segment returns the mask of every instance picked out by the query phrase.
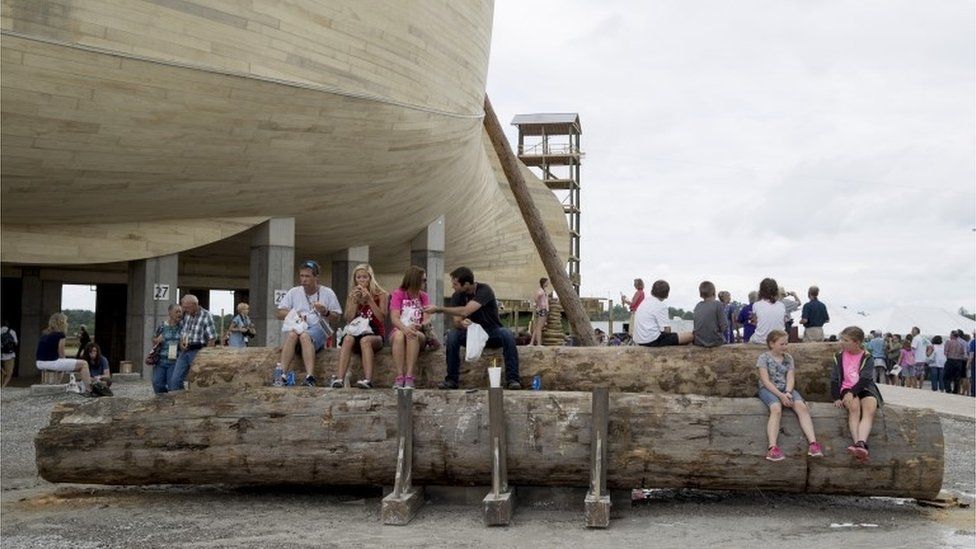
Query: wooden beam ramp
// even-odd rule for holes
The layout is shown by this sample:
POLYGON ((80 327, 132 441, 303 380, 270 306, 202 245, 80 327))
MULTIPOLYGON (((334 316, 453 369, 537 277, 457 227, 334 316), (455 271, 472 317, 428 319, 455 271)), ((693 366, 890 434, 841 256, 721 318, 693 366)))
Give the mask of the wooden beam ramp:
POLYGON ((787 459, 775 464, 764 459, 767 411, 758 399, 659 394, 608 393, 605 462, 593 467, 603 448, 594 449, 594 402, 590 392, 504 391, 504 430, 491 430, 488 391, 408 391, 410 425, 402 424, 396 391, 291 387, 247 389, 226 385, 141 400, 109 398, 57 406, 35 440, 38 472, 47 481, 131 485, 161 484, 300 485, 390 485, 395 481, 405 442, 398 434, 408 427, 413 445, 409 477, 416 485, 506 485, 589 486, 598 492, 607 488, 689 488, 932 498, 938 496, 943 477, 943 433, 936 413, 887 405, 879 412, 871 435, 871 462, 859 465, 845 450, 850 441, 845 413, 826 403, 810 404, 824 458, 810 458, 795 415, 784 413, 780 443, 787 459), (507 479, 493 478, 493 452, 505 448, 507 479), (505 445, 497 444, 498 432, 505 432, 505 445))

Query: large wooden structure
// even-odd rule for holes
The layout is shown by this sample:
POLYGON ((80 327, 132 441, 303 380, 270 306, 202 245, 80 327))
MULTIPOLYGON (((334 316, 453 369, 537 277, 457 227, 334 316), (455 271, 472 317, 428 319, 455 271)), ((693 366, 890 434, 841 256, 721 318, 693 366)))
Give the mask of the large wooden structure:
MULTIPOLYGON (((481 124, 493 10, 491 2, 416 1, 234 2, 119 0, 2 0, 2 150, 0 154, 2 241, 0 255, 7 269, 19 265, 85 265, 89 271, 124 272, 125 262, 180 252, 181 275, 221 284, 248 278, 250 237, 236 236, 272 217, 295 218, 295 256, 325 259, 339 250, 368 244, 372 263, 386 285, 398 280, 410 260, 410 240, 440 215, 445 215, 445 266, 468 265, 502 297, 526 298, 543 269, 481 124)), ((568 231, 560 203, 523 165, 529 189, 555 242, 567 242, 568 231)))
MULTIPOLYGON (((105 398, 83 404, 61 404, 35 440, 38 473, 48 481, 117 484, 277 484, 328 485, 392 484, 397 460, 397 400, 393 391, 329 390, 318 388, 265 388, 246 390, 225 386, 190 391, 148 400, 105 398)), ((849 442, 845 414, 829 404, 812 404, 812 414, 825 457, 809 458, 795 415, 785 414, 781 442, 788 460, 774 464, 764 460, 766 409, 757 399, 731 399, 686 395, 610 394, 605 476, 607 488, 657 488, 684 487, 932 498, 940 491, 943 471, 943 438, 937 414, 889 406, 880 412, 872 434, 872 459, 868 465, 857 465, 844 449, 849 442)), ((505 392, 508 481, 515 485, 585 486, 590 482, 591 406, 588 392, 505 392)), ((412 482, 422 484, 489 485, 492 479, 487 392, 415 390, 413 397, 413 439, 412 482)))

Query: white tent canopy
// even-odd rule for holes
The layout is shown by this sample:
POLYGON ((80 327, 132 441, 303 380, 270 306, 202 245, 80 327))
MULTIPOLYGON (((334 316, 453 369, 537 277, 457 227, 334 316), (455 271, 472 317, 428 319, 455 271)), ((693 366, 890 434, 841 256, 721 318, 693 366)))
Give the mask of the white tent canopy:
POLYGON ((898 333, 903 335, 909 333, 913 327, 918 327, 923 335, 930 336, 940 335, 946 338, 952 330, 961 329, 971 334, 976 327, 976 322, 959 314, 935 307, 917 306, 901 306, 883 310, 868 317, 869 321, 877 325, 874 329, 880 328, 884 332, 898 333))
MULTIPOLYGON (((959 314, 936 307, 910 305, 888 308, 873 314, 865 315, 842 308, 837 309, 829 308, 830 322, 824 326, 825 336, 836 335, 845 328, 853 325, 861 328, 867 333, 872 330, 879 330, 883 333, 888 332, 903 335, 908 334, 912 328, 917 326, 923 335, 930 336, 940 335, 946 338, 952 330, 961 329, 971 334, 976 327, 976 322, 959 314)), ((796 312, 793 316, 798 322, 800 314, 796 312)))

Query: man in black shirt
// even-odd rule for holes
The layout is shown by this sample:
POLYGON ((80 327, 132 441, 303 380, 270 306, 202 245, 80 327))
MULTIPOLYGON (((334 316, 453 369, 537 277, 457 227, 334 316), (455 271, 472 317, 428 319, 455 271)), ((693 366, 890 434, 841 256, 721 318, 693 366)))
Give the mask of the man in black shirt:
POLYGON ((428 306, 425 310, 428 314, 443 313, 452 315, 454 329, 448 331, 446 345, 447 377, 438 387, 442 389, 457 389, 459 385, 460 357, 460 348, 466 345, 467 327, 474 323, 479 324, 489 336, 485 347, 494 348, 502 347, 506 371, 507 389, 521 389, 518 356, 515 339, 511 332, 502 325, 498 312, 498 303, 491 287, 483 283, 475 283, 472 271, 466 267, 459 267, 450 273, 454 293, 449 307, 428 306))

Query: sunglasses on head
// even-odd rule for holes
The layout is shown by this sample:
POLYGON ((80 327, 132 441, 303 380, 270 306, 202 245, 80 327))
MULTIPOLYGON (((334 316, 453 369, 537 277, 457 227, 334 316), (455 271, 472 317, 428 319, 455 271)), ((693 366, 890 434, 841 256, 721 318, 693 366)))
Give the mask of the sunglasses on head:
POLYGON ((318 263, 312 260, 305 260, 301 265, 302 270, 306 268, 312 270, 313 274, 316 276, 319 274, 320 270, 318 263))

